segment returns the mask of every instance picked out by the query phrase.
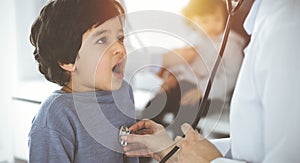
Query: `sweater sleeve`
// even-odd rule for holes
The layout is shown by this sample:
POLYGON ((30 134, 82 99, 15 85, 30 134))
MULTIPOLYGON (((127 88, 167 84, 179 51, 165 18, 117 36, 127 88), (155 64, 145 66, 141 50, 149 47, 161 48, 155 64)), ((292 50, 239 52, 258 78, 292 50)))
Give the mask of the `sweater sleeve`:
POLYGON ((29 143, 28 141, 29 149, 29 162, 32 163, 38 163, 42 162, 47 163, 52 163, 63 162, 65 163, 69 162, 73 162, 74 155, 75 151, 74 145, 66 138, 62 135, 55 131, 47 128, 38 128, 36 127, 29 135, 29 143))

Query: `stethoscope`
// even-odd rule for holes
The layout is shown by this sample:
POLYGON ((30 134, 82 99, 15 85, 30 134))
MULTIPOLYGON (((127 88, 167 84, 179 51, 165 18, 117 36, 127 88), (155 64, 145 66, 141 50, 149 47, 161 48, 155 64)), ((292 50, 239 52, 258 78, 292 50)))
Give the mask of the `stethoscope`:
MULTIPOLYGON (((220 63, 223 56, 224 52, 227 42, 230 30, 232 16, 235 15, 241 6, 244 0, 226 0, 227 9, 228 13, 228 16, 222 41, 221 46, 219 50, 218 55, 215 62, 212 70, 210 74, 208 82, 206 86, 205 92, 199 105, 199 107, 196 118, 195 119, 191 125, 194 129, 196 128, 198 123, 199 123, 201 117, 205 118, 209 108, 210 103, 208 99, 215 76, 220 63), (236 4, 234 8, 232 1, 236 4)), ((175 153, 179 150, 179 146, 175 146, 160 162, 160 163, 164 163, 175 153)), ((130 134, 129 130, 126 126, 122 126, 119 133, 119 136, 130 134)), ((125 146, 128 144, 120 139, 121 145, 125 146)), ((182 136, 185 137, 185 135, 182 136)))
MULTIPOLYGON (((221 46, 216 60, 213 67, 212 71, 210 74, 208 82, 206 86, 205 92, 199 106, 198 112, 196 117, 191 126, 195 129, 200 120, 201 117, 205 117, 207 113, 209 106, 208 98, 214 79, 215 76, 220 63, 223 56, 224 52, 227 42, 230 30, 232 16, 237 13, 237 12, 242 4, 243 0, 234 0, 234 3, 236 3, 236 5, 234 8, 231 0, 226 0, 227 9, 228 13, 228 16, 224 33, 221 46)), ((159 162, 161 163, 165 163, 172 155, 177 152, 179 148, 180 147, 176 146, 159 162)), ((185 135, 182 136, 185 137, 185 135)))

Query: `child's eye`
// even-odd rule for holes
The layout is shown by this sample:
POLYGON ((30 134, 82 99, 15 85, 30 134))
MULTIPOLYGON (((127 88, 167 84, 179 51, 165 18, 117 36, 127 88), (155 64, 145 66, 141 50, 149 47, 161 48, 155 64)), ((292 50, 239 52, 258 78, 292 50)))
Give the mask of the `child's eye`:
POLYGON ((107 42, 107 38, 105 37, 100 38, 97 42, 97 43, 101 44, 105 44, 107 42))
POLYGON ((121 36, 117 36, 119 37, 117 38, 119 42, 123 43, 124 41, 124 35, 119 35, 121 36))

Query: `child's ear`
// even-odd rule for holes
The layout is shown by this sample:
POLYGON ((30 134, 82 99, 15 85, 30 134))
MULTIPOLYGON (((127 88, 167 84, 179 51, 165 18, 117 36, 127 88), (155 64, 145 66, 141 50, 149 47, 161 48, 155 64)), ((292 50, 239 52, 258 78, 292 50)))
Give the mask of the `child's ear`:
POLYGON ((67 71, 71 72, 75 71, 75 65, 70 63, 68 64, 59 64, 61 68, 67 71))

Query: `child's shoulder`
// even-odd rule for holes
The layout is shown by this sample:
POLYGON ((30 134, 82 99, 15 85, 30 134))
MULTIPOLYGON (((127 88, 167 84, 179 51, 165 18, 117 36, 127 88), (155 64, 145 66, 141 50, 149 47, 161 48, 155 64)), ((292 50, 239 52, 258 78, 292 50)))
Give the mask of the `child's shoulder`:
POLYGON ((62 111, 64 109, 69 109, 74 107, 73 99, 71 94, 64 93, 64 92, 60 90, 55 90, 41 105, 41 109, 46 109, 43 111, 62 111))
POLYGON ((76 115, 76 111, 73 108, 75 103, 71 102, 71 97, 67 96, 61 91, 60 92, 59 90, 54 92, 42 103, 40 108, 38 112, 34 118, 32 122, 32 127, 30 133, 31 134, 41 131, 45 131, 46 130, 58 133, 67 137, 69 137, 63 133, 71 132, 73 131, 73 127, 71 127, 77 124, 75 123, 79 123, 78 119, 76 115))
POLYGON ((76 112, 73 108, 74 108, 74 104, 72 101, 72 97, 64 94, 60 90, 53 92, 46 100, 42 102, 41 106, 33 122, 37 121, 40 125, 45 126, 50 124, 51 123, 55 123, 59 121, 61 120, 59 119, 66 119, 66 117, 70 117, 75 116, 76 112))

